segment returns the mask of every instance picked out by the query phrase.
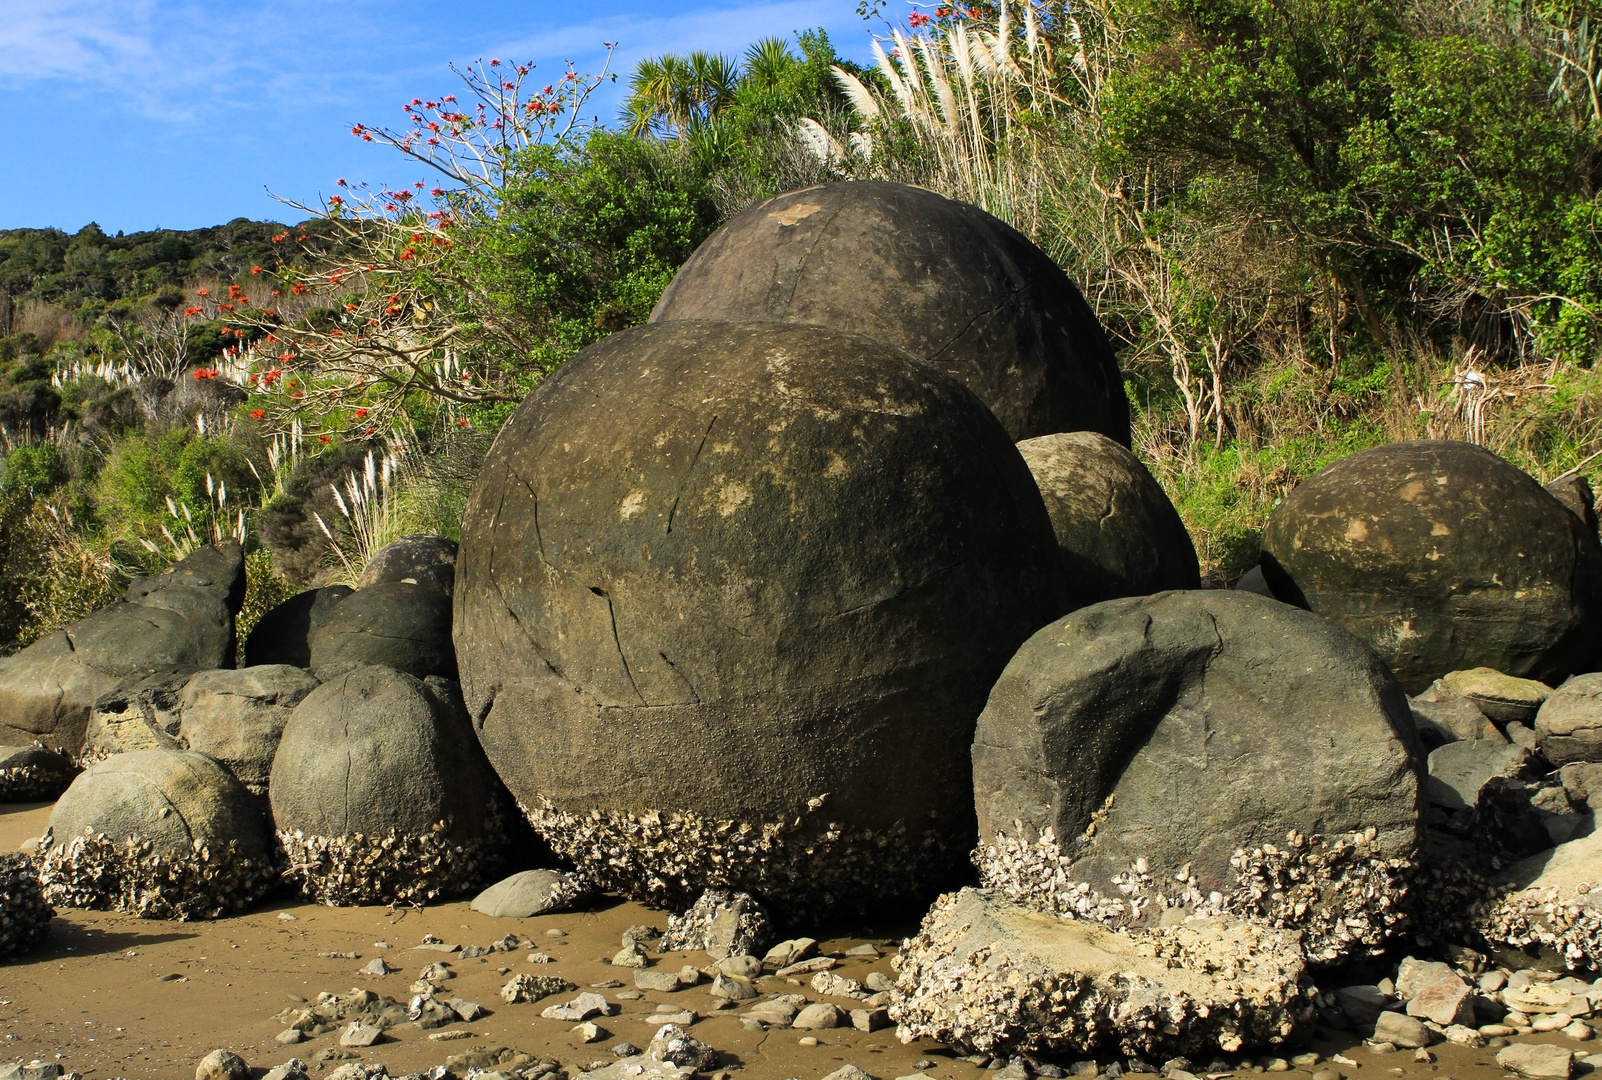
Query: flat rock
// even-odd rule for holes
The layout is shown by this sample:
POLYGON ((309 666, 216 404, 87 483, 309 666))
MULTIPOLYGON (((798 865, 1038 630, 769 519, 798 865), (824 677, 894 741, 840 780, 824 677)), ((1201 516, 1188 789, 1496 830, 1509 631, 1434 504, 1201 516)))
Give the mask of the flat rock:
POLYGON ((525 918, 565 910, 589 895, 591 891, 581 878, 571 873, 545 869, 533 869, 514 874, 481 891, 470 904, 472 910, 497 918, 525 918))
POLYGON ((1482 790, 1495 777, 1520 777, 1529 772, 1533 764, 1533 755, 1523 747, 1489 739, 1447 743, 1430 752, 1428 760, 1429 778, 1427 791, 1430 803, 1452 810, 1474 809, 1478 804, 1482 790))
POLYGON ((1508 741, 1499 728, 1468 698, 1448 697, 1438 701, 1427 691, 1423 694, 1409 699, 1410 710, 1421 737, 1432 748, 1443 743, 1475 740, 1508 741))
POLYGON ((1507 1046, 1498 1051, 1495 1062, 1500 1066, 1530 1080, 1568 1080, 1574 1073, 1574 1054, 1565 1048, 1548 1044, 1516 1043, 1507 1046))
POLYGON ((1438 983, 1423 990, 1407 1004, 1407 1014, 1432 1022, 1443 1027, 1454 1025, 1471 1025, 1476 1021, 1473 1005, 1473 990, 1459 979, 1438 983))
POLYGON ((814 1003, 808 1005, 797 1013, 791 1022, 793 1028, 805 1030, 827 1030, 844 1026, 845 1016, 837 1007, 829 1003, 814 1003))
POLYGON ((1444 983, 1461 982, 1461 978, 1450 965, 1437 961, 1421 960, 1410 956, 1404 958, 1400 963, 1395 981, 1395 989, 1397 996, 1405 1000, 1410 999, 1432 986, 1444 983))
POLYGON ((1472 701, 1489 719, 1502 723, 1515 722, 1532 724, 1542 705, 1552 693, 1551 687, 1537 680, 1513 677, 1486 666, 1447 673, 1439 681, 1446 693, 1472 701))
POLYGON ((634 981, 636 986, 643 990, 659 992, 675 992, 681 988, 680 976, 675 972, 640 969, 634 971, 634 981))
POLYGON ((991 890, 964 889, 941 897, 901 953, 897 996, 889 1011, 903 1043, 923 1036, 970 1053, 1096 1057, 1114 1051, 1158 1061, 1181 1054, 1204 1058, 1279 1043, 1312 1019, 1312 1009, 1298 989, 1305 965, 1297 933, 1266 929, 1226 917, 1201 919, 1168 928, 1118 933, 1093 922, 1064 920, 1009 900, 991 890))

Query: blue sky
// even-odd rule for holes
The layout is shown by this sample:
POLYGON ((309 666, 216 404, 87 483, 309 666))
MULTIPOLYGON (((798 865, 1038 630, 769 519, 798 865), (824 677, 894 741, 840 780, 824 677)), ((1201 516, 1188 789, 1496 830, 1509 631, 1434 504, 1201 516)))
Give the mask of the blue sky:
MULTIPOLYGON (((554 77, 572 59, 581 72, 598 70, 607 41, 619 43, 614 63, 620 90, 636 60, 656 53, 704 48, 737 55, 757 38, 822 26, 841 55, 866 60, 871 28, 855 13, 855 0, 729 0, 472 2, 378 3, 367 0, 279 0, 273 3, 200 3, 189 0, 0 0, 0 91, 8 105, 7 146, 0 154, 0 228, 56 226, 72 232, 94 220, 106 231, 201 227, 239 218, 290 220, 300 216, 270 199, 267 189, 308 203, 334 191, 339 177, 394 185, 423 178, 396 153, 350 137, 352 123, 401 125, 401 103, 454 91, 449 65, 492 57, 534 63, 554 77)), ((616 115, 615 90, 595 109, 606 119, 616 115)))

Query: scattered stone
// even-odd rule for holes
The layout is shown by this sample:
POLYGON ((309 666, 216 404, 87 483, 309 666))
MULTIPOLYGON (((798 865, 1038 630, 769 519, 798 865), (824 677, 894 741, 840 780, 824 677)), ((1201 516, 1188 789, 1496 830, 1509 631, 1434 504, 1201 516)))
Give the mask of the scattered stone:
POLYGON ((572 1030, 580 1036, 581 1042, 588 1044, 610 1037, 610 1033, 592 1022, 585 1022, 575 1026, 572 1030))
POLYGON ((1531 1080, 1569 1080, 1574 1071, 1574 1056, 1571 1051, 1555 1045, 1520 1043, 1508 1045, 1497 1052, 1496 1061, 1499 1066, 1531 1080))
POLYGON ((1345 1015, 1361 1028, 1371 1026, 1390 1003, 1390 998, 1376 986, 1364 985, 1354 985, 1334 990, 1336 1001, 1345 1015))
POLYGON ((1408 878, 1417 860, 1419 823, 1411 720, 1395 681, 1374 654, 1330 622, 1289 605, 1230 590, 1197 590, 1118 600, 1083 608, 1039 630, 1017 653, 994 687, 976 728, 972 762, 981 840, 977 855, 984 884, 1044 910, 1121 926, 1146 927, 1190 915, 1229 914, 1304 933, 1307 958, 1319 964, 1379 950, 1406 915, 1408 878), (1207 747, 1220 738, 1231 746, 1229 776, 1250 776, 1251 799, 1218 778, 1219 761, 1207 747))
POLYGON ((283 1031, 275 1036, 275 1041, 281 1044, 288 1045, 295 1045, 305 1040, 306 1036, 304 1032, 295 1028, 291 1028, 283 1031))
POLYGON ((275 880, 265 824, 255 801, 240 783, 209 757, 188 750, 149 750, 116 755, 96 763, 74 781, 52 810, 39 876, 48 901, 61 906, 118 910, 141 917, 181 920, 215 918, 242 910, 260 898, 275 880))
POLYGON ((1541 706, 1534 722, 1538 748, 1545 760, 1558 767, 1573 763, 1602 761, 1602 672, 1575 675, 1559 686, 1541 706))
POLYGON ((829 1003, 812 1003, 799 1011, 790 1023, 791 1027, 806 1030, 827 1030, 841 1027, 846 1019, 837 1007, 829 1003))
POLYGON ((1415 1017, 1394 1012, 1382 1012, 1376 1020, 1372 1039, 1376 1042, 1387 1042, 1396 1047, 1411 1049, 1430 1046, 1436 1039, 1423 1022, 1415 1017))
POLYGON ((602 995, 593 993, 582 993, 566 1004, 547 1007, 541 1014, 543 1018, 571 1021, 585 1021, 594 1016, 610 1016, 618 1011, 618 1007, 605 999, 602 995))
POLYGON ((616 1044, 610 1048, 610 1052, 615 1056, 620 1058, 636 1056, 644 1052, 640 1048, 629 1042, 624 1041, 616 1044))
POLYGON ((643 990, 672 993, 682 988, 679 974, 672 972, 640 969, 634 972, 634 981, 636 986, 643 990))
POLYGON ((804 1036, 798 1040, 798 1045, 805 1047, 815 1047, 819 1045, 819 1041, 816 1037, 810 1036, 804 1036))
POLYGON ((1504 743, 1508 741, 1499 728, 1486 717, 1473 702, 1465 698, 1451 697, 1436 702, 1431 690, 1408 700, 1414 723, 1426 748, 1431 749, 1441 744, 1459 741, 1488 740, 1504 743))
POLYGON ((741 1015, 743 1019, 757 1021, 768 1026, 781 1027, 790 1027, 799 1010, 796 1005, 783 1000, 770 999, 753 1006, 741 1015))
POLYGON ((538 869, 523 871, 501 880, 478 894, 470 905, 472 910, 497 918, 526 918, 567 910, 586 899, 593 891, 579 875, 559 871, 538 869))
POLYGON ((1463 1024, 1452 1024, 1445 1026, 1443 1033, 1446 1039, 1455 1044, 1478 1048, 1486 1045, 1486 1039, 1474 1028, 1463 1024))
POLYGON ((614 966, 629 969, 636 969, 648 967, 652 962, 636 942, 629 940, 612 958, 610 963, 614 966))
POLYGON ((1485 788, 1495 777, 1522 777, 1530 772, 1533 761, 1531 753, 1522 747, 1492 740, 1451 742, 1430 752, 1428 798, 1433 805, 1456 811, 1476 809, 1485 788))
POLYGON ((646 1055, 654 1060, 696 1070, 705 1070, 716 1064, 719 1054, 709 1046, 692 1037, 679 1026, 674 1024, 667 1024, 660 1028, 646 1050, 646 1055))
POLYGON ((339 1041, 342 1047, 357 1048, 369 1047, 381 1041, 383 1037, 383 1030, 379 1027, 352 1021, 341 1033, 339 1041))
POLYGON ((309 1067, 307 1063, 297 1058, 293 1058, 288 1061, 273 1068, 265 1074, 262 1080, 308 1080, 309 1067))
POLYGON ((271 805, 278 836, 290 862, 290 875, 308 900, 334 905, 433 900, 469 889, 497 866, 504 837, 500 786, 475 741, 455 684, 437 680, 425 682, 388 668, 367 665, 339 676, 312 691, 295 709, 284 731, 271 773, 271 805), (352 760, 366 763, 360 770, 350 768, 352 760))
POLYGON ((889 1012, 902 1039, 925 1037, 970 1051, 992 1054, 1092 1055, 1111 1047, 1152 1057, 1237 1051, 1291 1037, 1314 1013, 1299 987, 1305 962, 1296 934, 1217 917, 1141 932, 1115 933, 1095 922, 1059 920, 987 890, 966 889, 942 897, 898 956, 898 992, 889 1012))
POLYGON ((361 973, 377 976, 385 976, 391 973, 396 969, 390 967, 382 957, 376 957, 361 970, 361 973))
POLYGON ((892 990, 894 985, 893 981, 884 973, 875 971, 868 974, 863 981, 867 989, 874 992, 888 992, 892 990))
POLYGON ((871 1009, 855 1009, 850 1011, 849 1015, 852 1027, 860 1031, 869 1032, 878 1030, 889 1025, 889 1018, 886 1008, 873 1008, 871 1009))
POLYGON ((749 979, 719 972, 715 977, 709 991, 712 996, 734 1002, 750 1000, 759 996, 758 991, 749 979))
POLYGON ((1406 1011, 1409 1016, 1421 1018, 1444 1027, 1455 1024, 1466 1025, 1474 1023, 1473 992, 1469 986, 1457 979, 1435 984, 1423 990, 1407 1004, 1406 1011))
POLYGON ((488 1015, 488 1011, 478 1004, 459 997, 450 997, 443 1002, 464 1022, 473 1022, 488 1015))
POLYGON ((843 977, 830 972, 818 972, 809 983, 815 992, 827 996, 859 998, 863 995, 863 986, 855 980, 843 977))
POLYGON ((207 1054, 197 1065, 195 1075, 197 1080, 249 1080, 251 1070, 245 1061, 238 1055, 225 1049, 216 1049, 207 1054))
POLYGON ((518 973, 500 989, 501 1000, 509 1004, 532 1001, 555 994, 573 991, 577 989, 576 985, 558 977, 550 976, 538 976, 527 973, 518 973))
POLYGON ((839 1069, 827 1075, 823 1080, 877 1080, 863 1070, 853 1064, 846 1064, 839 1069))
POLYGON ((659 1012, 646 1017, 645 1022, 652 1025, 669 1024, 676 1024, 682 1026, 689 1026, 697 1020, 697 1014, 691 1010, 679 1009, 674 1011, 659 1012))
POLYGON ((839 962, 832 957, 822 956, 802 961, 780 969, 776 973, 778 977, 788 977, 828 970, 836 966, 839 962))
POLYGON ((780 942, 767 951, 763 958, 764 965, 776 969, 787 968, 813 956, 817 950, 817 943, 815 939, 803 937, 780 942))
POLYGON ((453 1029, 455 1030, 430 1032, 426 1035, 430 1041, 441 1042, 462 1040, 475 1037, 475 1033, 461 1029, 453 1029))

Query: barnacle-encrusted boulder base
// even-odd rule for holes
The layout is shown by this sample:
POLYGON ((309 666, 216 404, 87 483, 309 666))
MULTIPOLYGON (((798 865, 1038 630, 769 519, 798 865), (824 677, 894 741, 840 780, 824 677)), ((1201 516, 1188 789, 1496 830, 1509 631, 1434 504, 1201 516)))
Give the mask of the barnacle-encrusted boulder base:
POLYGON ((145 917, 169 919, 214 918, 238 912, 263 895, 274 877, 266 823, 247 789, 210 757, 188 750, 145 750, 113 755, 93 765, 73 782, 52 810, 40 870, 47 900, 61 906, 114 909, 145 917))
POLYGON ((309 899, 333 905, 430 900, 472 890, 497 869, 505 839, 500 803, 506 797, 475 740, 455 683, 433 677, 423 681, 386 667, 369 665, 339 675, 310 692, 297 706, 284 727, 270 773, 269 796, 278 837, 289 862, 289 875, 309 899))
POLYGON ((1163 928, 1117 932, 1089 921, 1066 921, 1007 899, 992 890, 967 888, 940 898, 894 962, 899 974, 889 1012, 903 1043, 925 1036, 970 1053, 1093 1056, 1108 1052, 1157 1060, 1178 1055, 1205 1055, 1283 1043, 1312 1018, 1311 991, 1301 986, 1304 964, 1297 932, 1273 929, 1227 916, 1206 917, 1163 928))
POLYGON ((1450 672, 1479 667, 1556 686, 1573 673, 1595 670, 1602 655, 1602 551, 1595 534, 1538 482, 1492 452, 1471 444, 1447 441, 1410 441, 1378 447, 1345 457, 1305 481, 1276 508, 1263 534, 1262 568, 1276 597, 1308 608, 1355 633, 1380 655, 1410 694, 1450 672))
POLYGON ((0 746, 0 803, 55 799, 66 788, 78 769, 71 759, 36 742, 25 746, 0 746))
POLYGON ((482 469, 464 518, 454 628, 467 701, 490 760, 550 844, 604 884, 638 899, 684 907, 708 887, 744 889, 784 908, 865 907, 888 897, 930 897, 959 865, 974 836, 968 747, 989 686, 1019 644, 1062 610, 1055 543, 1041 498, 1020 456, 995 418, 958 382, 859 334, 781 324, 664 322, 624 332, 584 351, 539 386, 502 429, 482 469))
POLYGON ((1550 949, 1569 969, 1595 969, 1602 966, 1602 832, 1595 832, 1514 864, 1481 893, 1471 912, 1472 929, 1493 946, 1515 950, 1550 949))
POLYGON ((687 319, 747 320, 814 325, 864 334, 904 351, 962 382, 992 410, 1014 440, 1063 431, 1092 430, 1129 445, 1128 405, 1116 359, 1094 314, 1064 272, 1025 236, 978 208, 925 189, 874 180, 831 183, 779 195, 742 212, 707 239, 677 273, 652 314, 652 322, 687 319))
POLYGON ((28 856, 18 853, 0 853, 0 960, 29 951, 46 935, 54 911, 45 900, 35 865, 28 856))
POLYGON ((1406 698, 1383 664, 1353 636, 1305 611, 1248 593, 1207 589, 1116 600, 1082 609, 1040 630, 1019 651, 996 684, 980 720, 973 748, 974 788, 982 838, 976 857, 986 884, 1052 912, 1134 926, 1169 923, 1184 914, 1225 912, 1304 932, 1308 959, 1322 963, 1378 949, 1403 916, 1407 882, 1418 849, 1420 763, 1406 698))

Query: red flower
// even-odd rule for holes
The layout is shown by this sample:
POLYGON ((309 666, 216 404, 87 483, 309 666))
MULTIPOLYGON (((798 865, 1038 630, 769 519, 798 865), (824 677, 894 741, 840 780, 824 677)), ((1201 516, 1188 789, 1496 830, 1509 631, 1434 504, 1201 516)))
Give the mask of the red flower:
POLYGON ((369 411, 367 408, 361 408, 356 411, 355 416, 358 419, 363 419, 368 415, 369 411))
POLYGON ((325 435, 320 435, 318 440, 322 443, 328 443, 331 441, 329 436, 325 435))
POLYGON ((458 426, 463 427, 470 426, 470 420, 466 418, 459 418, 456 422, 458 426))
POLYGON ((302 396, 301 392, 295 391, 291 393, 291 398, 301 398, 302 396))
POLYGON ((259 420, 265 417, 265 410, 259 408, 251 411, 250 416, 253 419, 259 420))
POLYGON ((197 290, 197 295, 204 296, 208 295, 208 289, 203 287, 197 290))

